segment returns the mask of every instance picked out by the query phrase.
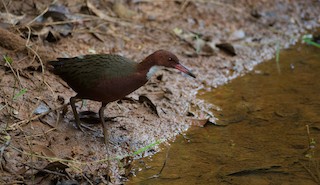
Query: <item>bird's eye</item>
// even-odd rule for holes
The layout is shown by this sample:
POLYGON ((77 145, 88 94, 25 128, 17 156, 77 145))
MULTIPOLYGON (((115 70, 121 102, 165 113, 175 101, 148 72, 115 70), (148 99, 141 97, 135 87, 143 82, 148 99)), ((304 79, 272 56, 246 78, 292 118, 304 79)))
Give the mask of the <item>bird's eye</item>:
POLYGON ((170 61, 172 61, 172 58, 170 57, 167 59, 170 61))

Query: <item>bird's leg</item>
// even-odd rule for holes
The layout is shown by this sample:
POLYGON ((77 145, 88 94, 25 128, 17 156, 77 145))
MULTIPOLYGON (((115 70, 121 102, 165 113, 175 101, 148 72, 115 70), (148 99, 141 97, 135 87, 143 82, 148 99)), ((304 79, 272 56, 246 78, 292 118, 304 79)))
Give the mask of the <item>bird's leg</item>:
POLYGON ((73 97, 71 97, 70 100, 70 105, 71 105, 74 116, 76 123, 76 124, 78 128, 79 129, 83 132, 84 132, 81 126, 81 122, 78 114, 76 108, 75 104, 77 99, 79 99, 75 96, 73 97))
POLYGON ((102 103, 101 107, 99 111, 99 116, 101 120, 103 130, 104 138, 104 142, 107 146, 108 140, 107 125, 106 125, 104 117, 104 111, 106 107, 107 104, 106 103, 102 103))
POLYGON ((109 184, 110 170, 110 161, 109 163, 110 159, 108 141, 109 138, 108 137, 107 125, 106 125, 104 117, 104 111, 106 107, 107 104, 106 103, 102 103, 101 108, 99 110, 99 116, 101 120, 103 130, 104 138, 104 142, 106 147, 107 159, 108 159, 107 162, 108 167, 107 168, 107 173, 108 177, 107 180, 107 184, 109 184))

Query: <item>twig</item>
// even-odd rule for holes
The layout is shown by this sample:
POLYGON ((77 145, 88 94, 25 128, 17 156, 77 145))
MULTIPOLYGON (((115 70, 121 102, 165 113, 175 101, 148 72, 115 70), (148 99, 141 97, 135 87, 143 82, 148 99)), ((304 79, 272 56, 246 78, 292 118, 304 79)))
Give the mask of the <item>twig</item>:
POLYGON ((38 23, 34 23, 25 25, 21 25, 20 27, 17 28, 33 27, 36 27, 43 26, 43 27, 56 25, 60 25, 72 23, 85 22, 90 21, 99 20, 102 18, 96 17, 92 17, 90 18, 80 19, 70 20, 60 21, 50 22, 38 23))
POLYGON ((161 177, 160 176, 163 170, 166 165, 169 153, 170 148, 168 144, 166 155, 166 157, 163 163, 162 167, 159 172, 159 173, 156 174, 150 177, 149 178, 149 179, 161 177))
POLYGON ((69 103, 67 104, 65 104, 55 108, 47 111, 41 114, 35 116, 29 119, 26 119, 13 124, 10 127, 10 129, 15 129, 15 127, 24 125, 25 124, 29 123, 29 122, 37 119, 50 113, 50 112, 58 110, 63 108, 69 105, 69 103))
MULTIPOLYGON (((19 127, 23 126, 23 125, 40 118, 52 112, 63 108, 69 105, 70 103, 66 104, 65 104, 55 108, 47 111, 41 114, 35 116, 29 119, 26 119, 13 124, 9 127, 11 128, 6 130, 12 130, 10 129, 14 130, 15 128, 15 127, 19 126, 19 127)), ((97 131, 88 126, 84 125, 81 125, 85 128, 92 131, 97 131)), ((52 127, 49 123, 48 125, 51 127, 52 127)))
POLYGON ((236 12, 241 13, 244 11, 245 10, 243 10, 239 8, 235 8, 234 5, 228 4, 221 2, 216 1, 200 0, 194 0, 192 1, 197 1, 203 3, 207 3, 205 2, 210 3, 217 5, 228 8, 236 12))
POLYGON ((51 174, 57 175, 65 177, 66 177, 68 176, 64 174, 59 172, 53 171, 47 169, 43 169, 30 165, 26 163, 23 162, 21 163, 33 169, 35 169, 39 171, 45 172, 51 174))
POLYGON ((108 21, 109 22, 118 24, 124 26, 139 26, 134 24, 133 24, 129 22, 121 20, 121 19, 108 16, 109 15, 103 14, 105 13, 95 7, 90 1, 87 1, 87 7, 92 11, 102 20, 108 21))
MULTIPOLYGON (((21 184, 25 184, 25 182, 24 181, 15 180, 11 182, 7 182, 7 181, 4 183, 2 184, 11 185, 21 184)), ((2 182, 2 181, 1 180, 1 182, 2 182)))
POLYGON ((91 131, 95 132, 96 130, 86 125, 82 124, 81 123, 81 127, 83 127, 91 131))
POLYGON ((5 9, 6 13, 9 13, 8 9, 4 1, 2 0, 2 3, 5 9))
POLYGON ((319 183, 319 180, 313 172, 303 164, 299 161, 298 163, 306 170, 313 179, 315 182, 319 183))
POLYGON ((306 125, 307 132, 308 140, 308 149, 311 149, 311 139, 309 126, 310 125, 306 125))
MULTIPOLYGON (((30 158, 32 165, 34 162, 34 155, 33 157, 34 154, 31 142, 30 141, 23 129, 20 127, 18 127, 23 135, 27 143, 27 145, 29 148, 31 152, 31 156, 30 158)), ((33 175, 33 170, 35 169, 31 168, 31 172, 33 175)))
POLYGON ((41 134, 37 134, 29 136, 26 137, 39 137, 44 136, 50 132, 54 131, 55 129, 56 131, 56 128, 52 128, 48 130, 41 134))
MULTIPOLYGON (((131 156, 132 154, 120 156, 110 158, 106 158, 99 160, 84 162, 86 161, 80 161, 69 159, 64 159, 62 158, 45 156, 34 153, 27 152, 22 150, 21 149, 16 147, 12 145, 9 146, 9 147, 18 152, 24 155, 41 158, 42 159, 46 159, 52 161, 58 161, 62 163, 85 165, 94 164, 100 164, 104 163, 109 160, 109 161, 114 160, 118 160, 122 158, 124 158, 128 156, 131 156)), ((74 166, 70 166, 78 170, 81 170, 79 169, 74 167, 74 166)), ((167 152, 166 159, 167 161, 168 155, 168 154, 167 152)), ((164 165, 161 170, 162 173, 162 171, 164 167, 164 165)), ((166 162, 166 160, 164 164, 165 166, 166 162)))
POLYGON ((180 11, 182 14, 190 2, 190 0, 185 0, 182 5, 180 9, 180 11))
POLYGON ((45 75, 44 74, 45 70, 43 62, 41 58, 37 52, 33 49, 32 50, 31 45, 29 45, 31 34, 31 30, 29 26, 27 26, 28 30, 28 37, 25 45, 27 49, 31 51, 38 59, 40 63, 41 67, 42 77, 43 84, 44 83, 52 93, 54 97, 55 94, 53 90, 46 81, 45 79, 45 75))
POLYGON ((4 105, 0 105, 0 111, 5 108, 8 104, 6 102, 4 105))
POLYGON ((87 179, 86 180, 90 185, 94 185, 92 181, 85 175, 87 174, 83 174, 81 175, 85 178, 83 179, 87 179))
POLYGON ((27 27, 28 26, 34 22, 42 16, 48 11, 48 6, 42 13, 29 22, 27 23, 27 27))
POLYGON ((19 82, 20 88, 23 88, 22 84, 19 77, 18 72, 14 70, 14 69, 9 61, 6 60, 8 59, 5 59, 6 63, 9 67, 13 74, 16 80, 19 82))

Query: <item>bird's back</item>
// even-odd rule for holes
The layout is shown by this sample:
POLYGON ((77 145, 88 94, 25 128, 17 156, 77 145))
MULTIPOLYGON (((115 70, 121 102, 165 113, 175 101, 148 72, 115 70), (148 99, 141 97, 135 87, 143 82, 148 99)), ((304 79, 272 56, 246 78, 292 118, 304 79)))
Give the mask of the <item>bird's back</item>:
POLYGON ((63 78, 72 75, 72 76, 76 75, 89 74, 93 75, 97 77, 104 74, 113 77, 129 74, 134 69, 137 64, 129 59, 118 55, 112 54, 96 54, 94 55, 87 55, 70 58, 60 58, 56 61, 48 61, 49 65, 53 66, 52 72, 58 75, 63 78))
MULTIPOLYGON (((83 94, 86 96, 90 96, 90 92, 97 91, 101 83, 107 84, 111 84, 115 79, 122 78, 129 76, 135 72, 138 63, 136 63, 124 57, 118 55, 110 54, 97 54, 93 55, 87 55, 71 58, 58 58, 57 61, 51 61, 47 63, 52 66, 51 71, 55 74, 59 76, 65 81, 66 81, 71 88, 79 94, 83 94)), ((87 97, 86 98, 93 99, 95 98, 87 97)))

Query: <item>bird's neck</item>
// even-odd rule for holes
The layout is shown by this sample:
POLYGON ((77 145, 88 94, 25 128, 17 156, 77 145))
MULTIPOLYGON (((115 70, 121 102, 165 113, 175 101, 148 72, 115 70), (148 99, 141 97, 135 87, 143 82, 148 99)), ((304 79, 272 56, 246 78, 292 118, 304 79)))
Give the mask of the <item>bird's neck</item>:
POLYGON ((161 66, 153 65, 155 66, 152 66, 149 70, 146 75, 147 76, 147 80, 150 80, 153 75, 160 69, 161 69, 161 66))
POLYGON ((148 57, 147 58, 142 61, 142 62, 138 64, 138 71, 141 71, 139 72, 146 76, 147 80, 149 80, 153 75, 155 73, 159 70, 161 66, 159 66, 153 61, 155 60, 151 60, 153 59, 148 57))

